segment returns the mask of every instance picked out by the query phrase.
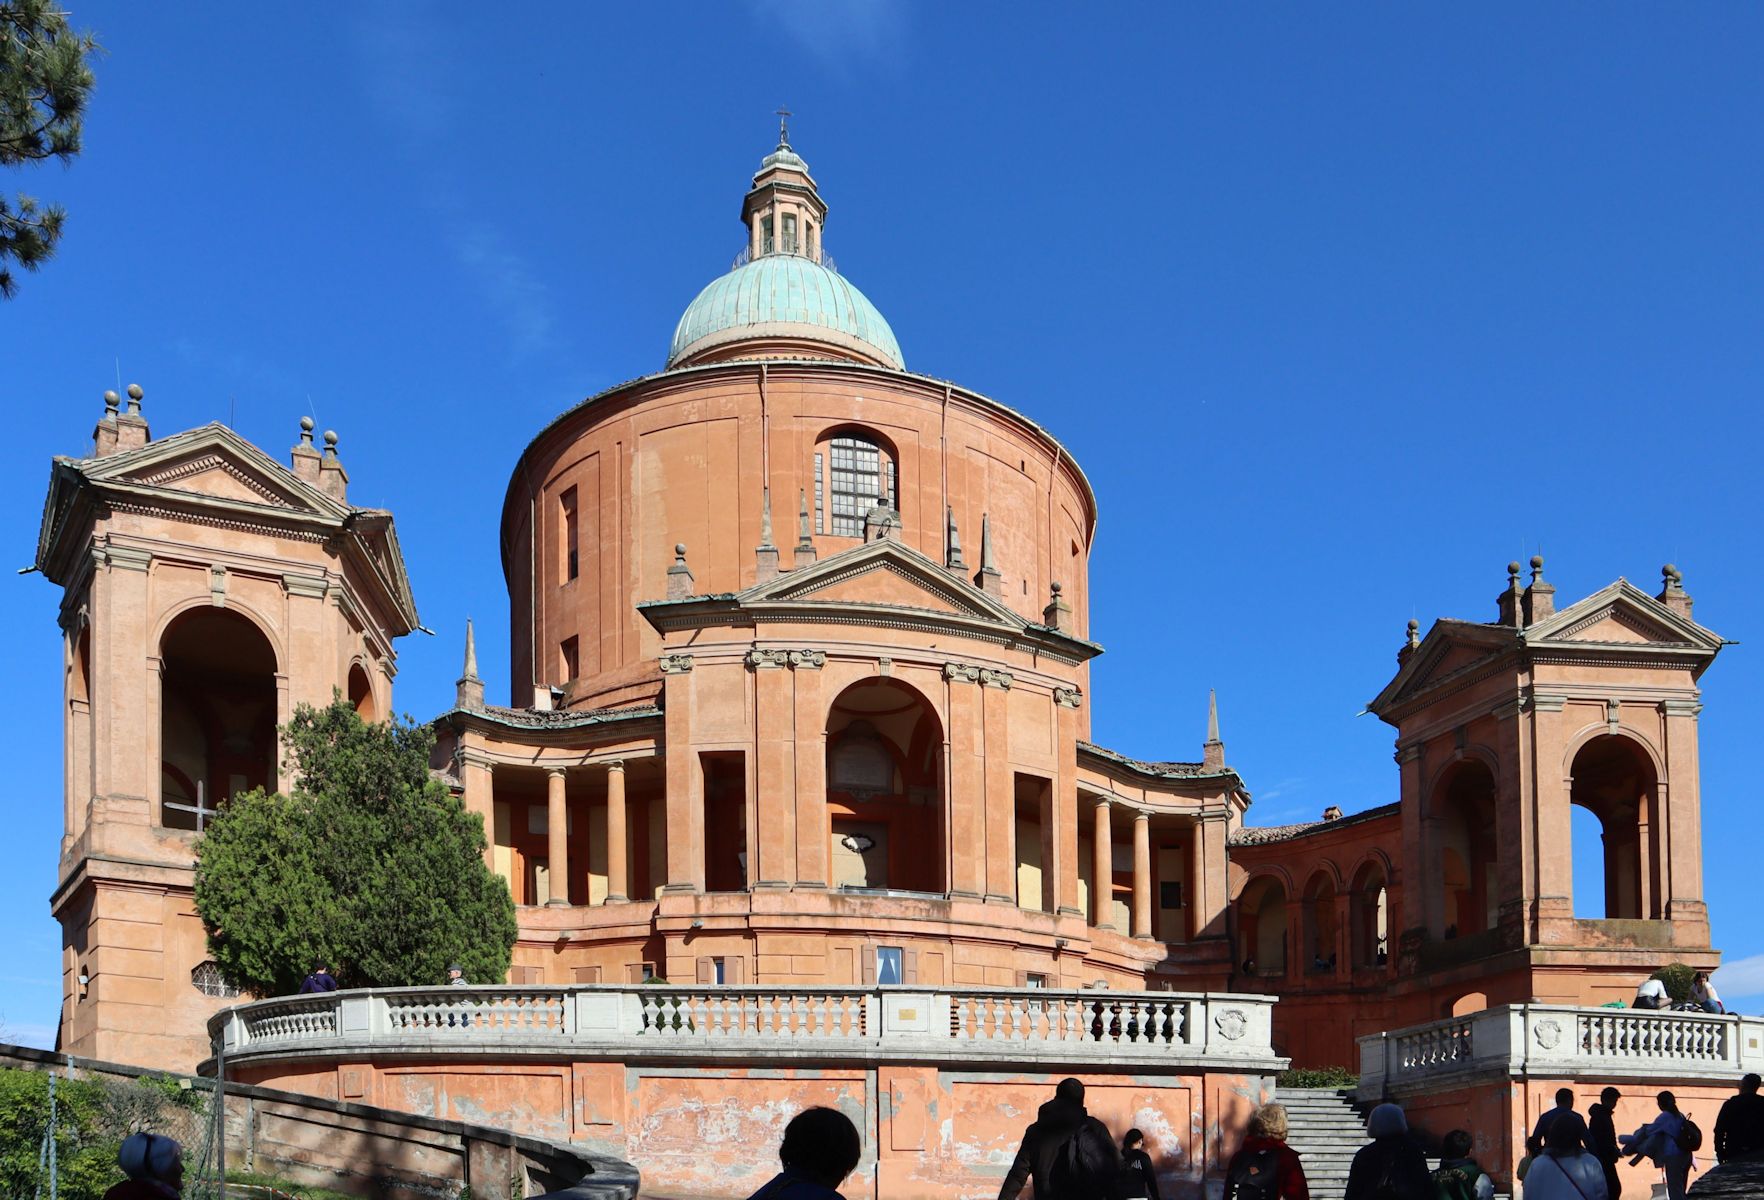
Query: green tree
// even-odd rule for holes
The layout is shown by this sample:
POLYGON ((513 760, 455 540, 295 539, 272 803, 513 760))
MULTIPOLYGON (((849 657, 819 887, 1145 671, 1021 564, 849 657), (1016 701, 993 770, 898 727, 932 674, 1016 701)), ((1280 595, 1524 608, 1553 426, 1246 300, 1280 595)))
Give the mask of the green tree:
MULTIPOLYGON (((81 151, 82 117, 95 79, 87 61, 101 49, 92 34, 72 31, 65 14, 50 0, 0 0, 0 166, 14 166, 56 158, 66 162, 81 151)), ((35 198, 21 194, 11 201, 0 195, 0 296, 12 297, 17 287, 9 262, 34 271, 52 255, 63 230, 65 211, 60 205, 41 206, 35 198)))
POLYGON ((195 896, 214 958, 229 981, 262 995, 288 993, 322 960, 345 986, 402 986, 444 982, 448 963, 461 963, 468 979, 487 982, 505 978, 516 933, 514 906, 505 883, 484 865, 485 832, 481 821, 428 772, 434 734, 426 727, 406 721, 370 725, 340 698, 322 710, 302 705, 281 732, 295 786, 289 795, 256 791, 232 799, 198 843, 195 896))
MULTIPOLYGON (((106 1090, 95 1082, 62 1078, 56 1080, 56 1145, 58 1194, 68 1200, 97 1200, 109 1186, 123 1178, 115 1160, 120 1139, 102 1129, 106 1090)), ((49 1194, 47 1171, 39 1168, 39 1156, 49 1124, 49 1076, 46 1072, 18 1069, 0 1069, 0 1196, 21 1198, 49 1194)))

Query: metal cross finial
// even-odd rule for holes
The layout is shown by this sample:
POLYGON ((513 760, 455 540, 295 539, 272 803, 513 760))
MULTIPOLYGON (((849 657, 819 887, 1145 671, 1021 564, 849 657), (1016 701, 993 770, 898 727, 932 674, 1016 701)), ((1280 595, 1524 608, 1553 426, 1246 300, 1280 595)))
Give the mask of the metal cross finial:
POLYGON ((774 112, 780 117, 780 146, 788 146, 787 120, 793 113, 787 109, 782 107, 774 112))

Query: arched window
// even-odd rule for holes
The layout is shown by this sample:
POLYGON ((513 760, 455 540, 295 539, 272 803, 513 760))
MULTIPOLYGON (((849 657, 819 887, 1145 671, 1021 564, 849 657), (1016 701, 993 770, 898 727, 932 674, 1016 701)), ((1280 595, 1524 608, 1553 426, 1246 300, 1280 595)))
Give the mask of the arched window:
POLYGON ((240 989, 226 981, 217 963, 212 960, 206 960, 194 968, 191 973, 192 986, 203 995, 226 998, 232 998, 240 995, 240 989))
POLYGON ((829 790, 851 794, 857 798, 868 798, 894 792, 895 762, 884 741, 868 721, 858 720, 848 726, 832 750, 829 777, 829 790))
POLYGON ((941 724, 923 695, 893 680, 876 678, 851 685, 835 699, 828 714, 826 763, 830 880, 835 887, 935 893, 945 892, 941 790, 941 724))
POLYGON ((856 433, 847 432, 831 437, 815 455, 815 498, 817 531, 837 536, 864 537, 864 516, 881 497, 892 507, 899 508, 895 459, 881 443, 856 433))
POLYGON ((1353 962, 1356 967, 1373 967, 1386 965, 1388 961, 1388 895, 1384 870, 1378 862, 1367 862, 1356 876, 1351 895, 1352 946, 1353 962))
POLYGON ((353 664, 348 674, 349 701, 364 721, 371 722, 376 721, 377 713, 372 688, 367 675, 360 664, 353 664))

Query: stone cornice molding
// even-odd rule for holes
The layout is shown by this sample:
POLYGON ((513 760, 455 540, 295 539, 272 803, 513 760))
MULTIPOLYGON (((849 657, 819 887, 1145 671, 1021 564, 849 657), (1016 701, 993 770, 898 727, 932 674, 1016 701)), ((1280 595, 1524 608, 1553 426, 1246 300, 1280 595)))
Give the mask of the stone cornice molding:
POLYGON ((1668 717, 1683 716, 1695 719, 1702 710, 1702 705, 1699 700, 1691 699, 1666 699, 1659 702, 1659 711, 1668 717))
POLYGON ((149 570, 153 557, 152 552, 132 547, 108 542, 94 546, 92 553, 94 561, 107 567, 143 572, 149 570))

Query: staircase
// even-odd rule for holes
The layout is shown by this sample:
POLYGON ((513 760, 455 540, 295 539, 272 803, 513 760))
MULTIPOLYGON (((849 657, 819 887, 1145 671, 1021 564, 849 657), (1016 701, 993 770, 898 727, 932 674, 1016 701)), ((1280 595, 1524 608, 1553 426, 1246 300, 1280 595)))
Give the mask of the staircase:
POLYGON ((1348 1090, 1318 1089, 1290 1089, 1277 1092, 1275 1099, 1287 1109, 1290 1127, 1288 1143, 1301 1157, 1312 1200, 1342 1200, 1353 1155, 1366 1144, 1365 1121, 1369 1106, 1358 1104, 1348 1090))

